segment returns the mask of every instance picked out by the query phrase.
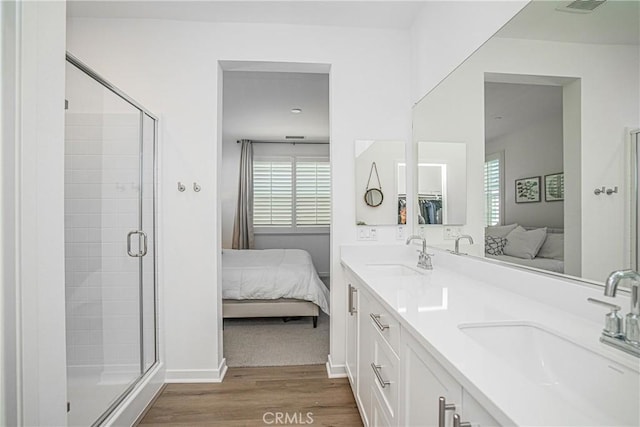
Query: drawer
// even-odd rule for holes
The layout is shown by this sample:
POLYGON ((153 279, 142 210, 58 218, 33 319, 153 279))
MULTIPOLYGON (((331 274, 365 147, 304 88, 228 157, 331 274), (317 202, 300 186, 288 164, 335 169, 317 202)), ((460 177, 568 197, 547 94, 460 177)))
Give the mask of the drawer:
POLYGON ((372 299, 371 301, 370 308, 366 314, 368 316, 373 327, 379 331, 381 335, 388 344, 396 356, 399 356, 400 329, 400 323, 377 301, 372 299))
POLYGON ((372 384, 372 388, 378 395, 385 409, 392 419, 397 419, 399 387, 399 358, 394 354, 389 345, 381 334, 373 331, 373 356, 369 368, 371 371, 370 375, 373 377, 372 384))
POLYGON ((372 388, 371 391, 372 410, 371 416, 371 420, 368 427, 390 427, 398 424, 396 423, 392 423, 392 418, 385 408, 385 405, 382 401, 382 399, 377 389, 378 388, 372 388))

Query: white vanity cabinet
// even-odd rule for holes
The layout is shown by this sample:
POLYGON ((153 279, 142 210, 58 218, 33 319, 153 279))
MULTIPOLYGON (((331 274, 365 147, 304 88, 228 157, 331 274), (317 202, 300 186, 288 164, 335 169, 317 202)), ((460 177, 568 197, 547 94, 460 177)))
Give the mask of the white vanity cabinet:
POLYGON ((463 389, 434 358, 425 350, 423 345, 406 333, 402 335, 402 346, 401 350, 402 358, 401 365, 402 369, 401 376, 403 381, 400 400, 402 404, 400 415, 400 425, 407 426, 444 426, 449 427, 453 425, 453 412, 461 412, 463 389), (439 414, 439 400, 442 396, 450 409, 446 410, 442 421, 439 414))
POLYGON ((467 391, 463 390, 462 403, 463 401, 461 416, 462 420, 471 422, 473 427, 479 426, 486 427, 493 427, 500 426, 500 423, 485 410, 467 391))
POLYGON ((359 298, 358 287, 355 281, 350 278, 346 273, 347 291, 347 307, 346 330, 346 359, 345 368, 351 385, 355 392, 357 392, 357 361, 358 339, 358 306, 359 308, 358 300, 359 298))
POLYGON ((348 270, 344 269, 347 296, 346 347, 346 371, 365 426, 453 427, 453 417, 456 412, 463 422, 470 422, 473 427, 500 425, 463 388, 420 342, 403 327, 398 316, 384 307, 370 292, 367 287, 348 270), (447 409, 441 419, 439 411, 441 396, 447 409))

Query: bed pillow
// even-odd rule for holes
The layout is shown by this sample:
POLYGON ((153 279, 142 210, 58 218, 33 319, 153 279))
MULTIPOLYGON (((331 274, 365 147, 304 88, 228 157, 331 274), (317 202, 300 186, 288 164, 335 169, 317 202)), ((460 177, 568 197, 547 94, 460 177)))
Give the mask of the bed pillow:
POLYGON ((564 260, 564 233, 548 233, 545 240, 540 249, 536 257, 545 258, 559 260, 564 260))
POLYGON ((485 228, 485 236, 501 237, 504 238, 512 231, 518 227, 517 223, 501 226, 489 226, 485 228))
POLYGON ((507 242, 503 251, 505 255, 526 259, 531 259, 535 258, 541 247, 547 235, 547 228, 540 228, 527 231, 523 227, 519 226, 512 231, 506 236, 507 242))
POLYGON ((507 240, 506 238, 487 235, 485 238, 485 252, 489 255, 502 255, 504 254, 503 250, 507 240))

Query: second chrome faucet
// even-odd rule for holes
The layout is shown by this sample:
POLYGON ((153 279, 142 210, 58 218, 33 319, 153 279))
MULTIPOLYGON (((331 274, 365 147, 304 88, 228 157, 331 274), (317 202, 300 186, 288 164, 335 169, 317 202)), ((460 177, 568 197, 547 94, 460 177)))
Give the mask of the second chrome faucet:
POLYGON ((422 240, 422 250, 419 250, 419 257, 417 267, 424 269, 431 270, 433 269, 431 258, 432 254, 428 254, 426 251, 426 241, 424 237, 416 235, 412 235, 407 238, 406 243, 408 245, 414 240, 422 240))

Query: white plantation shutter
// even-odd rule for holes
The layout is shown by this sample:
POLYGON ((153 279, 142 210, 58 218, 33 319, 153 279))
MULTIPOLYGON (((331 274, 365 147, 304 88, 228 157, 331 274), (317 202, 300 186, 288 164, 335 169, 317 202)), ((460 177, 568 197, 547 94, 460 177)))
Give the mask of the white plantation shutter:
POLYGON ((254 197, 253 220, 254 226, 292 226, 292 221, 293 195, 292 190, 292 160, 265 161, 254 161, 253 166, 253 187, 254 197))
POLYGON ((296 165, 295 192, 296 196, 295 210, 296 214, 296 227, 307 226, 330 225, 330 166, 328 161, 305 161, 297 160, 296 165))
POLYGON ((501 224, 502 204, 502 181, 503 159, 502 153, 497 153, 492 155, 487 156, 484 166, 485 209, 485 226, 491 226, 501 224))

